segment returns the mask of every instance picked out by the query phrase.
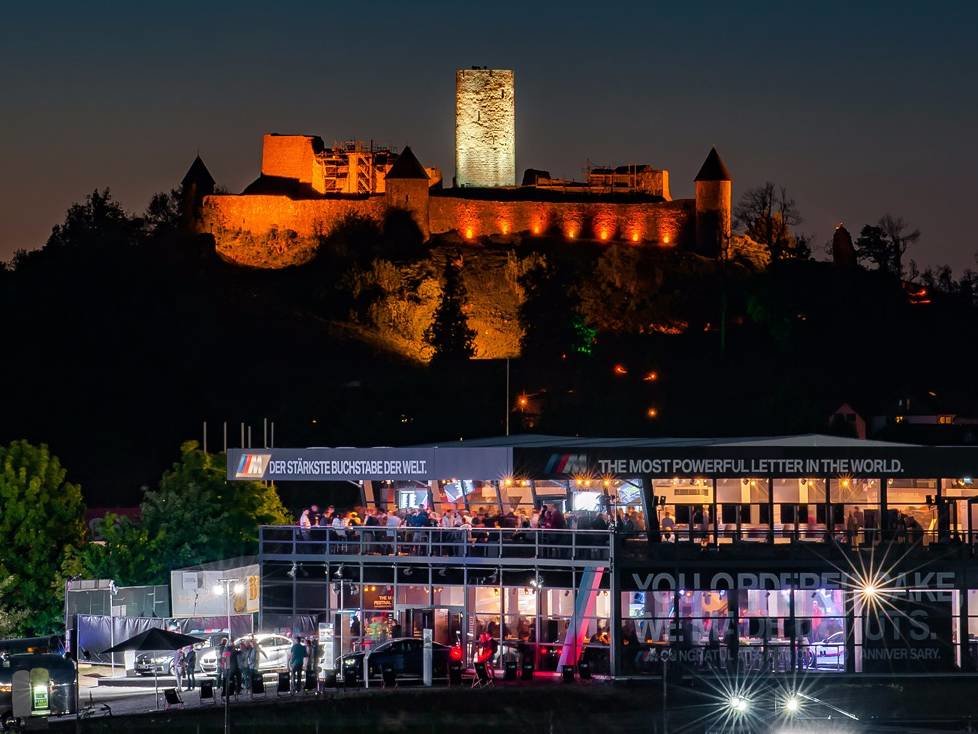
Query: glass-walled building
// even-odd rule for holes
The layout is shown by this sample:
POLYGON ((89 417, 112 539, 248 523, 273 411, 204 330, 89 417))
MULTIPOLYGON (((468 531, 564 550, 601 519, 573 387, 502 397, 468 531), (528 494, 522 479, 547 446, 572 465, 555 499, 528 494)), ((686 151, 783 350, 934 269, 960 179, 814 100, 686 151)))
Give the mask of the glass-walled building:
POLYGON ((972 671, 978 669, 978 578, 972 561, 978 530, 972 475, 978 468, 978 449, 906 446, 822 436, 740 440, 595 439, 528 436, 411 448, 245 450, 229 455, 229 478, 320 481, 346 479, 362 487, 353 525, 261 528, 261 630, 313 635, 321 624, 333 625, 336 653, 370 649, 392 638, 417 637, 430 628, 437 643, 462 645, 468 661, 483 634, 497 641, 496 665, 512 661, 550 672, 587 661, 593 672, 619 676, 661 675, 665 661, 684 674, 711 674, 733 670, 857 674, 972 671))

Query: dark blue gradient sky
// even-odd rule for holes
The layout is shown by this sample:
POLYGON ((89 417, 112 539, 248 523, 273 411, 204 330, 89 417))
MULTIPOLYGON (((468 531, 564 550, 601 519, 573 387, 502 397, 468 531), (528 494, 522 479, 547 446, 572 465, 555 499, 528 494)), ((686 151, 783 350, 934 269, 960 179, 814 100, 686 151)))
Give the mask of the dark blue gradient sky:
POLYGON ((70 204, 95 188, 109 186, 128 209, 142 211, 153 192, 176 186, 198 149, 220 185, 239 190, 257 175, 261 134, 265 131, 317 133, 329 141, 356 137, 412 146, 423 161, 452 176, 454 68, 478 64, 517 70, 517 166, 579 176, 586 162, 647 162, 670 169, 674 197, 691 196, 692 179, 711 145, 717 146, 734 175, 735 195, 768 179, 788 185, 806 220, 800 229, 815 234, 819 252, 839 220, 853 230, 889 211, 902 215, 924 232, 911 256, 927 266, 947 262, 958 270, 974 264, 978 119, 978 5, 964 2, 810 3, 418 2, 34 3, 10 2, 0 22, 0 162, 0 260, 21 248, 39 247, 70 204))

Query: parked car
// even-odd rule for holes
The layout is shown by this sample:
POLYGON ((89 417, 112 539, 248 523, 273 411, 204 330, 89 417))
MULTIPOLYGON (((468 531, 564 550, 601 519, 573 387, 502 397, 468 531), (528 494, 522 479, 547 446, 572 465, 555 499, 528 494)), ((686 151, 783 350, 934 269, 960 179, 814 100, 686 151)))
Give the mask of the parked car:
POLYGON ((173 671, 173 666, 175 651, 152 651, 150 652, 141 652, 136 655, 134 669, 137 674, 145 676, 154 675, 171 675, 173 671))
MULTIPOLYGON (((370 678, 381 677, 385 668, 391 668, 397 676, 421 678, 423 674, 423 640, 416 638, 399 638, 381 644, 369 651, 362 651, 348 654, 340 658, 338 668, 343 674, 344 678, 351 676, 363 679, 364 659, 366 655, 370 678)), ((432 666, 433 678, 448 677, 449 655, 450 647, 439 643, 432 643, 432 666)))
POLYGON ((811 648, 814 653, 814 667, 843 667, 845 660, 845 653, 846 639, 844 631, 837 631, 824 640, 814 643, 811 648))
MULTIPOLYGON (((260 633, 241 637, 235 640, 236 645, 253 638, 258 645, 257 662, 259 671, 287 669, 289 654, 293 641, 287 637, 282 635, 269 633, 260 633)), ((217 671, 218 663, 219 645, 213 645, 201 649, 198 653, 198 662, 201 672, 205 674, 213 674, 217 671)))

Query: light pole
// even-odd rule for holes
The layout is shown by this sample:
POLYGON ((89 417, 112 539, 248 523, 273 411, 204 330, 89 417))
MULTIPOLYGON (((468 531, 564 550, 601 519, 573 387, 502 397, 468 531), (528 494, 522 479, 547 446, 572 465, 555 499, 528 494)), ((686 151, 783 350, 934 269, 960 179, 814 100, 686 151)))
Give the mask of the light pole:
MULTIPOLYGON (((239 580, 232 578, 220 578, 212 589, 216 596, 224 595, 226 602, 226 610, 228 634, 227 643, 232 648, 231 652, 233 656, 233 642, 231 624, 231 593, 240 594, 244 592, 244 586, 239 580)), ((224 670, 223 679, 223 689, 225 709, 225 734, 230 733, 229 714, 229 696, 230 688, 228 684, 228 670, 224 670)), ((222 661, 218 659, 218 667, 220 668, 222 661)), ((223 656, 223 649, 220 654, 223 656)))

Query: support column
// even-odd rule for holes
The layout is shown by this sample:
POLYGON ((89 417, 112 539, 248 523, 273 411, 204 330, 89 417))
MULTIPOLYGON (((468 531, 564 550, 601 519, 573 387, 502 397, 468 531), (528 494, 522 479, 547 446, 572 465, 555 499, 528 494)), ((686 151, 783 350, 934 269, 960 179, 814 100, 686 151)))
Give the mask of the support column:
POLYGON ((966 569, 959 567, 956 572, 959 600, 958 611, 959 615, 958 636, 958 642, 960 650, 961 669, 965 671, 975 671, 976 660, 972 659, 969 636, 969 608, 967 576, 966 569))
POLYGON ((612 677, 620 677, 622 673, 619 653, 621 649, 622 641, 621 591, 618 577, 619 573, 612 558, 609 564, 609 586, 611 598, 609 613, 609 631, 610 635, 609 656, 610 670, 612 677))

